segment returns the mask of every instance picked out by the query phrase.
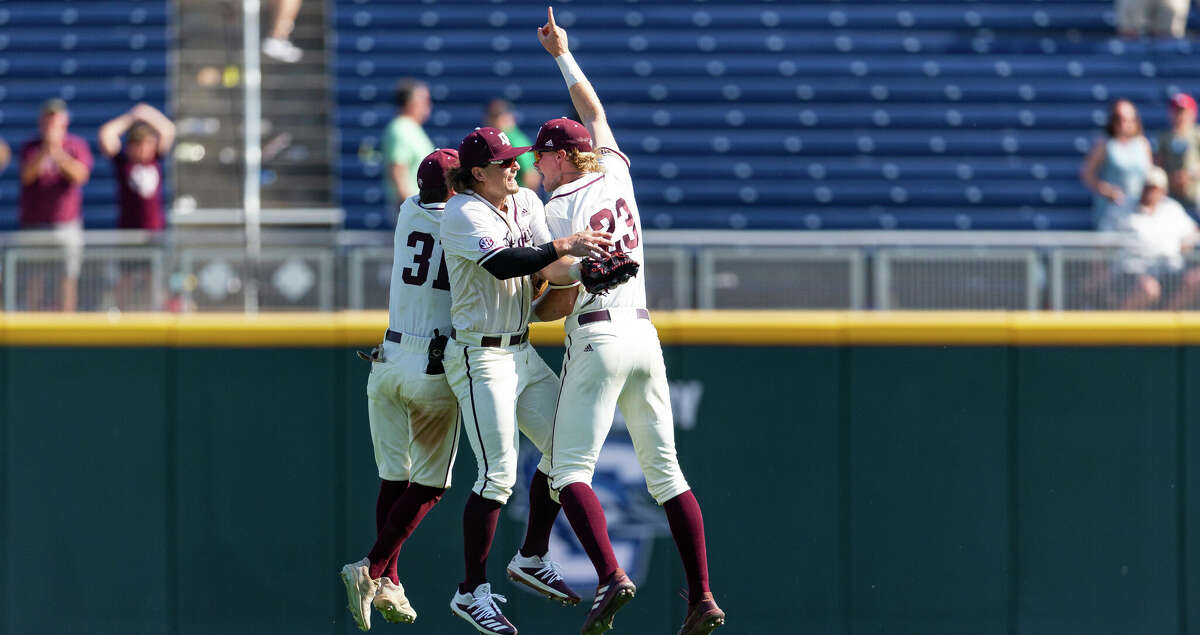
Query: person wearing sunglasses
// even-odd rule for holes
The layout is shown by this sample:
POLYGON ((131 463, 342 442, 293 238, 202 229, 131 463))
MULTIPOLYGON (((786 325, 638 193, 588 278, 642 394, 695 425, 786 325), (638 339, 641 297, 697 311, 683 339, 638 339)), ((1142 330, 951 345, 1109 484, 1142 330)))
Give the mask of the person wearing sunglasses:
POLYGON ((578 257, 603 257, 612 246, 609 233, 588 230, 555 240, 549 235, 542 203, 535 193, 517 185, 518 157, 530 148, 513 147, 505 132, 486 126, 466 135, 459 147, 459 167, 448 171, 449 187, 458 193, 447 202, 441 225, 441 237, 448 269, 452 330, 444 361, 446 377, 459 402, 465 434, 476 457, 479 473, 464 511, 465 578, 451 598, 450 609, 482 633, 505 635, 517 632, 495 603, 506 599, 493 593, 486 576, 486 564, 501 510, 516 483, 520 432, 525 434, 544 455, 530 484, 530 517, 525 542, 509 564, 508 575, 553 600, 572 606, 581 598, 564 583, 559 566, 548 556, 550 532, 560 509, 548 489, 550 437, 558 394, 558 379, 528 342, 528 323, 533 319, 534 273, 556 285, 571 286, 580 278, 578 257))

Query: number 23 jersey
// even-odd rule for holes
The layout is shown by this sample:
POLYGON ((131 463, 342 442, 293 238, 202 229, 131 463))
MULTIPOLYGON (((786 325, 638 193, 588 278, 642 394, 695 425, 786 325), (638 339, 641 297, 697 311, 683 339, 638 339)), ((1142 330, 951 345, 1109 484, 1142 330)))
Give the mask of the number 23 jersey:
POLYGON ((403 333, 423 337, 433 337, 435 328, 443 335, 449 335, 451 322, 450 313, 451 300, 447 269, 439 236, 444 203, 420 203, 417 195, 403 201, 397 218, 394 245, 394 253, 389 298, 389 329, 403 333))
POLYGON ((642 266, 636 277, 601 296, 592 295, 581 289, 573 314, 608 308, 646 308, 645 267, 640 218, 633 190, 628 158, 617 150, 601 147, 597 152, 603 173, 585 173, 583 177, 555 189, 545 207, 547 225, 555 238, 560 238, 579 231, 592 230, 611 232, 616 248, 628 254, 642 266))

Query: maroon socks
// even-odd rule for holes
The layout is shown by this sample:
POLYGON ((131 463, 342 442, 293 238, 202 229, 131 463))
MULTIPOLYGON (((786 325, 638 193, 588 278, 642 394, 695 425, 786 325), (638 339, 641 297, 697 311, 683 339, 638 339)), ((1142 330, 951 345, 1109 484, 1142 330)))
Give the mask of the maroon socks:
MULTIPOLYGON (((409 486, 409 481, 390 481, 381 479, 376 508, 376 519, 377 537, 384 530, 390 511, 396 502, 409 486)), ((395 556, 387 564, 385 572, 393 581, 397 581, 397 568, 395 556)))
POLYGON ((396 501, 390 510, 383 528, 379 532, 376 542, 368 555, 370 563, 369 574, 372 579, 377 579, 387 574, 394 582, 398 582, 396 570, 397 556, 402 546, 428 512, 440 499, 445 490, 412 483, 396 501))
POLYGON ((706 553, 703 519, 700 507, 692 491, 689 490, 663 504, 672 534, 680 554, 688 582, 690 605, 699 602, 702 594, 710 591, 706 553))
POLYGON ((598 580, 602 583, 615 572, 618 566, 607 531, 606 519, 599 501, 591 487, 584 483, 572 483, 560 491, 560 499, 562 507, 576 535, 596 569, 598 580))
POLYGON ((496 501, 486 499, 473 492, 468 499, 463 516, 463 527, 466 576, 459 588, 460 593, 472 593, 477 586, 486 582, 486 564, 499 519, 502 504, 496 501))
POLYGON ((547 475, 537 469, 531 480, 529 490, 529 516, 527 530, 524 543, 520 549, 520 554, 525 557, 538 556, 543 556, 549 551, 549 542, 554 523, 561 507, 550 496, 549 480, 547 475))

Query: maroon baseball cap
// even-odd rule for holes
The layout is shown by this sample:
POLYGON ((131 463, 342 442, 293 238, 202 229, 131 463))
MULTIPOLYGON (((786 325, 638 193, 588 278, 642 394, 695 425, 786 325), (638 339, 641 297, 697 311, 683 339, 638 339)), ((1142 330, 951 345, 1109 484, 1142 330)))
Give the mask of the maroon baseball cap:
POLYGON ((591 136, 585 126, 569 118, 558 118, 550 120, 543 124, 532 147, 533 151, 542 152, 564 150, 572 148, 586 152, 593 151, 593 142, 591 136))
POLYGON ((459 152, 453 149, 436 149, 422 160, 417 172, 417 183, 420 190, 424 192, 443 192, 447 190, 445 176, 446 170, 459 166, 459 152))
POLYGON ((514 158, 530 150, 530 147, 513 147, 507 135, 498 129, 490 127, 481 127, 476 129, 465 137, 460 145, 458 153, 462 167, 481 167, 487 165, 491 161, 504 160, 514 158))
POLYGON ((1197 112, 1197 103, 1194 98, 1187 94, 1181 92, 1176 94, 1170 99, 1170 103, 1173 107, 1189 111, 1194 113, 1197 112))

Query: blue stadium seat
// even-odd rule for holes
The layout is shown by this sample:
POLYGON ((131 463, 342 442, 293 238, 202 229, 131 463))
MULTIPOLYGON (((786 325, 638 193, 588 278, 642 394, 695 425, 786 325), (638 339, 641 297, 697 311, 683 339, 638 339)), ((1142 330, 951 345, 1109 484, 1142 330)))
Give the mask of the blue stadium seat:
MULTIPOLYGON (((1110 101, 1119 97, 1134 99, 1149 131, 1167 126, 1165 102, 1176 91, 1200 92, 1200 43, 1125 41, 1114 38, 1112 0, 1025 0, 919 3, 903 0, 831 3, 826 0, 680 3, 646 0, 635 3, 565 4, 555 14, 570 29, 576 56, 598 90, 622 149, 631 155, 641 208, 648 226, 710 228, 1084 229, 1090 227, 1090 196, 1078 181, 1079 161, 1101 133, 1110 101)), ((487 100, 503 96, 517 104, 521 127, 532 136, 541 121, 570 112, 570 102, 551 62, 527 29, 544 21, 544 3, 518 0, 488 5, 392 0, 335 0, 333 20, 338 32, 334 65, 342 200, 350 227, 382 226, 382 167, 378 161, 380 133, 393 113, 391 88, 398 77, 415 76, 429 82, 437 106, 426 127, 437 144, 452 145, 480 121, 487 100)))

